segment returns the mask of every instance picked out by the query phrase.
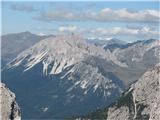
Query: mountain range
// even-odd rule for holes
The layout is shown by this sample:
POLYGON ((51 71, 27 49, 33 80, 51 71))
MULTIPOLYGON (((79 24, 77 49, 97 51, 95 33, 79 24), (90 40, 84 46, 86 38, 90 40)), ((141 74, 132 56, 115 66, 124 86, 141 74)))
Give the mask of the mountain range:
POLYGON ((115 48, 120 47, 124 45, 127 45, 127 41, 126 43, 125 41, 114 38, 87 38, 86 41, 91 44, 95 44, 94 45, 109 49, 111 50, 115 48))
MULTIPOLYGON (((125 43, 121 44, 122 47, 117 46, 110 49, 107 45, 113 45, 114 41, 112 43, 111 41, 105 46, 96 45, 86 41, 82 36, 76 35, 70 35, 66 36, 61 35, 61 36, 46 37, 46 39, 41 40, 30 47, 23 51, 15 58, 4 67, 2 71, 2 81, 16 94, 18 102, 22 112, 22 118, 29 119, 51 119, 55 118, 57 119, 68 118, 75 115, 81 115, 86 113, 103 107, 108 106, 118 99, 124 91, 128 89, 130 85, 136 82, 148 69, 153 67, 159 63, 159 51, 160 46, 158 40, 153 40, 139 41, 131 44, 125 43)), ((120 44, 118 42, 115 44, 120 44)))

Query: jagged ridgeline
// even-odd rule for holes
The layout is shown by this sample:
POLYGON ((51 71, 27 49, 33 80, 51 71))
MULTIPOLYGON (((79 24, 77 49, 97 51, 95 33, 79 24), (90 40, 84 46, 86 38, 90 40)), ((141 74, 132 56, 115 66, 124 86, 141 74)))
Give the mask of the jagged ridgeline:
POLYGON ((53 37, 55 36, 53 35, 38 35, 31 33, 27 31, 25 32, 17 33, 2 35, 1 40, 1 66, 3 67, 9 62, 13 60, 18 54, 35 44, 41 40, 46 38, 53 37))
POLYGON ((0 119, 3 120, 21 120, 21 114, 20 109, 16 101, 16 95, 12 92, 8 89, 10 88, 8 88, 4 85, 6 84, 0 83, 0 94, 1 92, 0 97, 1 99, 0 104, 0 113, 1 111, 0 119))
POLYGON ((97 119, 116 120, 124 120, 122 119, 129 120, 150 120, 148 119, 159 120, 160 118, 160 112, 159 114, 160 108, 160 95, 159 97, 160 90, 159 85, 160 85, 159 81, 160 73, 160 66, 157 66, 152 69, 145 72, 143 76, 125 92, 123 93, 119 99, 108 107, 101 109, 95 111, 87 114, 83 116, 79 117, 75 117, 75 119, 79 119, 88 120, 97 119))
POLYGON ((116 99, 120 95, 123 90, 125 86, 123 82, 118 78, 114 75, 113 71, 116 66, 120 68, 124 65, 113 59, 111 55, 102 48, 91 45, 86 43, 81 36, 72 35, 70 36, 60 36, 43 40, 36 44, 34 46, 23 52, 15 59, 5 67, 2 73, 2 79, 17 95, 17 99, 22 109, 22 117, 27 118, 62 118, 74 115, 75 114, 81 114, 96 108, 107 104, 109 105, 111 101, 116 99))
MULTIPOLYGON (((139 67, 142 62, 140 61, 143 56, 146 56, 147 51, 143 51, 143 54, 139 57, 135 56, 134 57, 135 64, 138 60, 138 64, 134 67, 125 61, 121 59, 119 60, 117 56, 119 56, 120 52, 116 53, 117 49, 114 51, 107 50, 101 47, 90 44, 85 41, 84 38, 78 35, 70 35, 66 36, 60 36, 52 37, 42 40, 34 45, 28 49, 22 52, 2 70, 2 81, 16 94, 18 102, 22 111, 22 118, 29 119, 58 119, 67 118, 71 116, 77 115, 81 115, 86 113, 109 105, 118 98, 125 89, 126 89, 142 75, 149 67, 154 65, 139 67)), ((151 54, 158 50, 157 41, 153 41, 153 42, 145 44, 139 45, 143 48, 147 47, 149 51, 154 47, 156 48, 149 53, 151 54)), ((122 53, 126 55, 125 53, 130 54, 126 52, 123 47, 122 53)), ((136 48, 132 46, 127 47, 127 51, 130 47, 132 49, 136 48)), ((152 60, 147 62, 153 62, 152 60)), ((130 59, 134 56, 132 56, 131 55, 130 59)))

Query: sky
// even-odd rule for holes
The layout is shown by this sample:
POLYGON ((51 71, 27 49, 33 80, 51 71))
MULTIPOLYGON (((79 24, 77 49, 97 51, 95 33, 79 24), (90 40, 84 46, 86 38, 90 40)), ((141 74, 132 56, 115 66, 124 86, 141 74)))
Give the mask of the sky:
POLYGON ((115 38, 128 41, 132 41, 148 39, 152 38, 157 39, 159 38, 159 27, 160 13, 159 9, 160 5, 158 1, 154 1, 152 2, 148 1, 142 2, 137 1, 133 2, 117 2, 119 1, 113 2, 110 1, 108 2, 103 1, 99 2, 90 2, 92 1, 84 2, 68 2, 60 1, 62 2, 42 1, 35 2, 31 1, 26 2, 18 1, 6 1, 2 3, 2 34, 16 33, 20 32, 29 31, 35 34, 41 35, 52 34, 56 35, 59 34, 69 34, 74 33, 81 34, 87 38, 115 38))

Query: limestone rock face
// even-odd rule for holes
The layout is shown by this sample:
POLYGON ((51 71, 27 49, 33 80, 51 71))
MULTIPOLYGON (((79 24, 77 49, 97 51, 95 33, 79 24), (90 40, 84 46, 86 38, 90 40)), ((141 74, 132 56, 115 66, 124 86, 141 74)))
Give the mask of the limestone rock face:
POLYGON ((128 90, 122 94, 122 96, 114 103, 108 107, 103 109, 98 110, 83 117, 81 117, 88 120, 92 119, 96 119, 115 120, 160 120, 160 76, 160 66, 158 65, 153 68, 145 72, 135 84, 132 84, 128 90))
POLYGON ((0 114, 1 112, 0 119, 3 120, 21 120, 21 116, 20 109, 15 99, 15 94, 8 89, 5 85, 6 84, 0 83, 0 100, 1 98, 0 104, 1 102, 0 108, 1 106, 1 110, 0 114))
POLYGON ((132 85, 130 89, 126 92, 121 100, 124 103, 120 102, 118 103, 121 103, 116 105, 113 107, 109 108, 108 115, 108 120, 110 120, 110 118, 113 120, 117 120, 117 118, 118 116, 118 119, 125 119, 129 120, 132 119, 137 120, 144 119, 155 120, 159 120, 160 118, 160 109, 159 111, 160 105, 160 84, 159 86, 160 78, 160 66, 159 68, 158 66, 153 69, 146 72, 136 83, 132 85), (130 99, 127 98, 129 98, 128 96, 129 93, 130 95, 130 99), (115 114, 119 114, 117 116, 115 114), (131 104, 126 104, 129 103, 131 104), (129 110, 130 112, 127 111, 129 110), (125 99, 126 101, 124 101, 125 99), (129 101, 127 101, 128 99, 129 101), (118 105, 118 108, 117 106, 118 105), (114 109, 115 108, 117 109, 114 109))

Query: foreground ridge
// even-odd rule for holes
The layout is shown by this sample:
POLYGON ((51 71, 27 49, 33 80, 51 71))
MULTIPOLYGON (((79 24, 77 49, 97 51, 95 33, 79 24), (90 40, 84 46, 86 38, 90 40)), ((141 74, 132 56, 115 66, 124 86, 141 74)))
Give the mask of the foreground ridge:
POLYGON ((10 91, 5 85, 6 84, 0 83, 0 89, 1 95, 0 93, 1 102, 1 106, 0 104, 1 108, 1 114, 0 119, 3 120, 21 120, 21 116, 20 109, 15 99, 15 94, 10 91))
POLYGON ((109 107, 102 109, 98 110, 83 117, 77 118, 78 119, 86 119, 88 120, 93 119, 97 119, 116 120, 123 120, 121 119, 130 120, 159 120, 160 118, 160 95, 159 97, 160 89, 160 84, 159 86, 160 80, 160 66, 158 65, 144 73, 144 75, 134 84, 130 87, 130 89, 123 93, 116 103, 114 103, 109 107))

